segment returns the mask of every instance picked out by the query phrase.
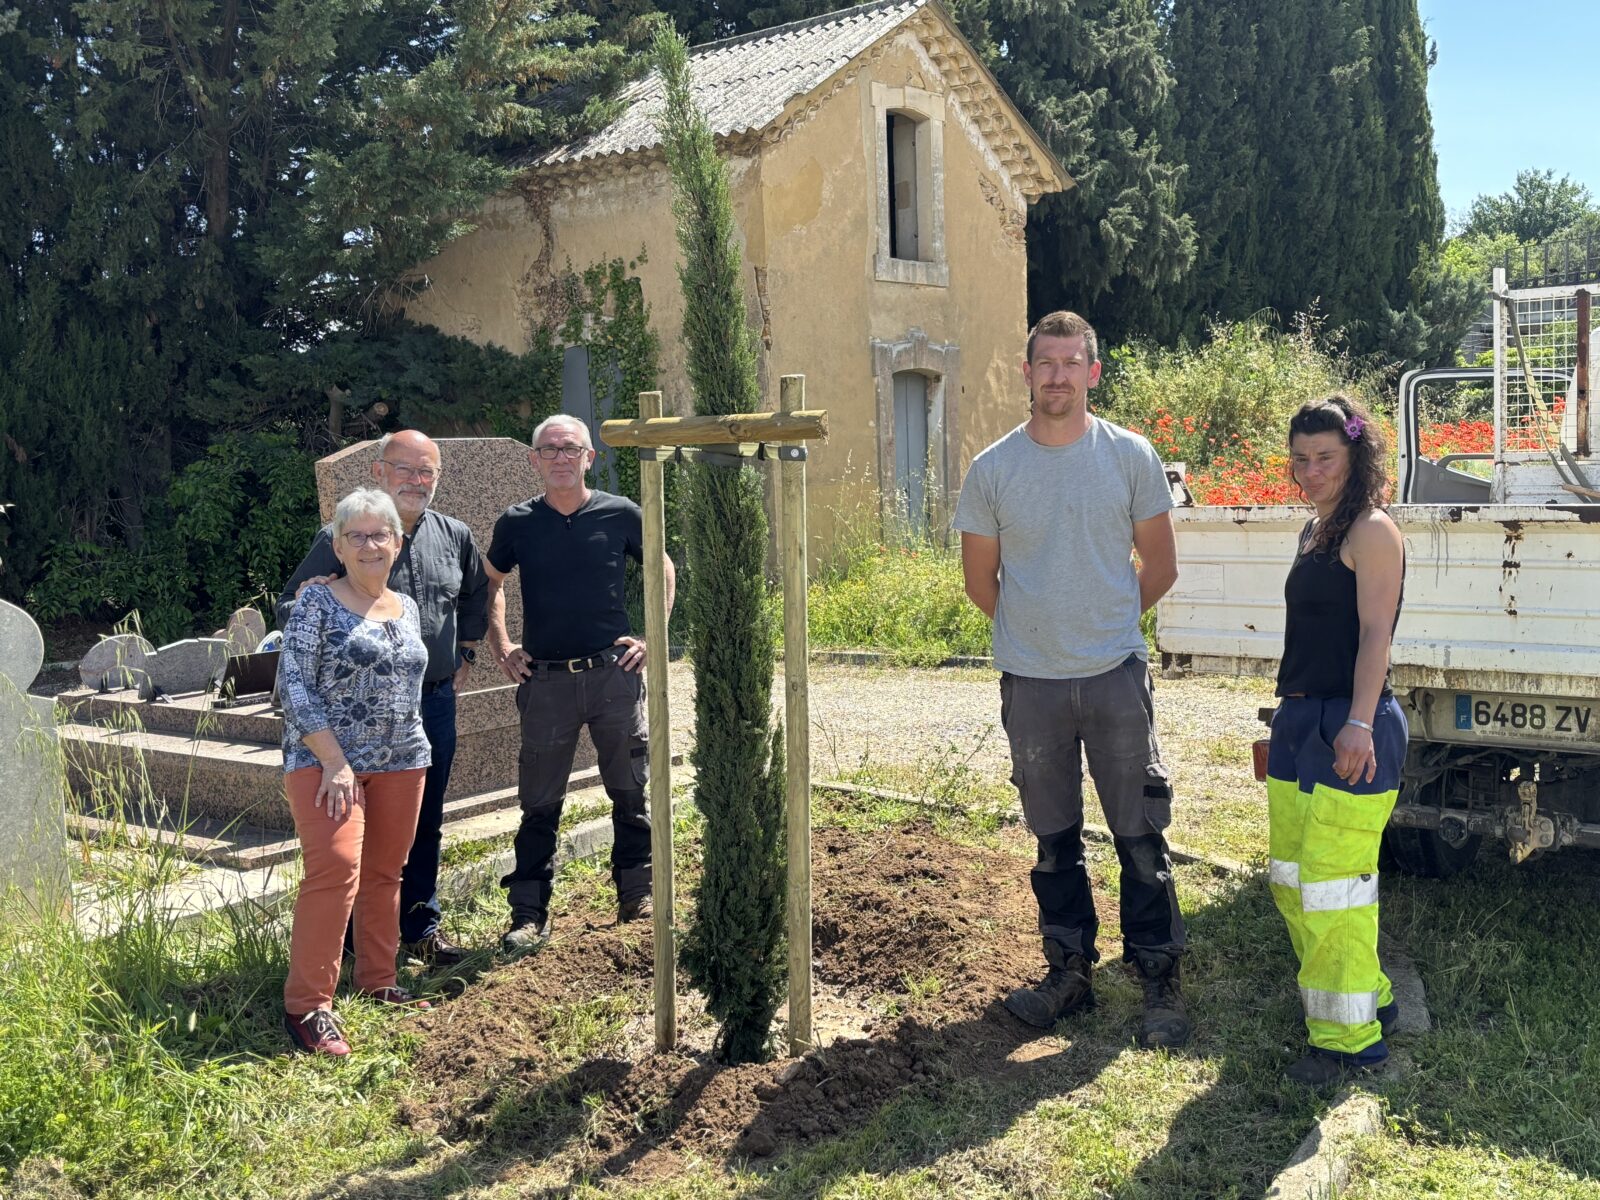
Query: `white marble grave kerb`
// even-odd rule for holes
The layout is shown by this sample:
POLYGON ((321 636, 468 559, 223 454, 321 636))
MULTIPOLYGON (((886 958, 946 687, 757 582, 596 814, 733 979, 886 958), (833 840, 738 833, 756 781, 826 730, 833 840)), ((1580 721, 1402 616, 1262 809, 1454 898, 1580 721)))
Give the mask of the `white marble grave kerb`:
POLYGON ((65 906, 70 898, 64 823, 64 788, 55 731, 53 700, 27 694, 43 662, 44 644, 38 627, 24 610, 0 600, 0 779, 6 784, 0 791, 0 904, 7 902, 5 894, 17 888, 27 900, 41 907, 65 906))

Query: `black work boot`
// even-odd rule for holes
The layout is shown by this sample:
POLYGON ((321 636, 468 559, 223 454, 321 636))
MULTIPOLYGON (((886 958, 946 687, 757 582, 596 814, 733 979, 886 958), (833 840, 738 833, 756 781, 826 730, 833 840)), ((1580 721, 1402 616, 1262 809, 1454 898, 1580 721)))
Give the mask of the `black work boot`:
POLYGON ((1045 953, 1051 969, 1037 986, 1030 988, 1017 988, 1004 999, 1005 1008, 1022 1021, 1039 1028, 1051 1028, 1059 1019, 1073 1013, 1094 1008, 1095 1001, 1092 989, 1090 964, 1083 955, 1070 953, 1057 943, 1045 940, 1045 953))
POLYGON ((513 911, 511 927, 501 938, 501 950, 508 955, 515 956, 528 953, 542 947, 550 938, 550 921, 546 910, 513 911))
POLYGON ((1286 1077, 1296 1083, 1312 1088, 1320 1089, 1342 1083, 1353 1078, 1378 1072, 1386 1065, 1387 1057, 1365 1062, 1353 1056, 1336 1054, 1312 1048, 1301 1059, 1286 1070, 1286 1077))
POLYGON ((1188 1043, 1191 1027, 1181 989, 1180 966, 1178 956, 1152 950, 1132 949, 1133 963, 1142 985, 1144 1010, 1137 1041, 1142 1048, 1178 1048, 1188 1043))

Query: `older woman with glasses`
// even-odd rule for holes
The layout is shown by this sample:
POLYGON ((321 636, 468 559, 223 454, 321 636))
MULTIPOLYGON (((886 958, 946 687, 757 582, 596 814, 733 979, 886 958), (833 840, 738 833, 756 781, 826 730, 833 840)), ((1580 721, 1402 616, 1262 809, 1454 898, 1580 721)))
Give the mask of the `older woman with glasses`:
POLYGON ((279 673, 287 795, 302 848, 305 871, 295 906, 284 1021, 299 1050, 343 1057, 350 1049, 331 1011, 346 923, 355 915, 355 985, 360 993, 384 1003, 428 1007, 396 984, 400 876, 415 832, 430 751, 420 716, 421 688, 427 661, 415 601, 388 588, 389 575, 401 547, 403 528, 392 498, 377 489, 359 489, 339 502, 332 525, 333 549, 346 575, 306 587, 286 624, 279 673))

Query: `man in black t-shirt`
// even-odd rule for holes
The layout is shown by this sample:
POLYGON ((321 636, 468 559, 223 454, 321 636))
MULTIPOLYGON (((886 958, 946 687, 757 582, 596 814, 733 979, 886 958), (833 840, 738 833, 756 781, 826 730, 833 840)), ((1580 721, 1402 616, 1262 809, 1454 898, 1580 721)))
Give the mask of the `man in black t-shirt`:
MULTIPOLYGON (((511 507, 496 521, 485 563, 490 585, 489 646, 508 678, 516 683, 521 725, 518 788, 522 817, 515 843, 515 869, 502 879, 512 911, 511 927, 501 942, 506 952, 521 953, 541 945, 549 936, 549 912, 559 822, 580 730, 586 725, 596 749, 602 781, 613 806, 612 876, 617 887, 620 922, 651 916, 651 842, 646 794, 648 753, 642 674, 646 643, 630 633, 624 599, 625 559, 643 562, 642 514, 631 500, 588 488, 584 477, 595 456, 586 426, 577 418, 557 414, 535 429, 530 461, 545 485, 544 495, 511 507), (521 567, 523 646, 512 646, 505 626, 503 581, 521 567)), ((667 607, 671 609, 675 579, 671 559, 664 560, 667 607)))

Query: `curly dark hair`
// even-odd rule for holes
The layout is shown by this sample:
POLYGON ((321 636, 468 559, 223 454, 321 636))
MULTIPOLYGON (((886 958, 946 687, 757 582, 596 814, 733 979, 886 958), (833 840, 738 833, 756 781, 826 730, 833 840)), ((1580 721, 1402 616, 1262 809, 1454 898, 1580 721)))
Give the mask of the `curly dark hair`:
POLYGON ((1366 406, 1356 399, 1343 393, 1333 393, 1322 398, 1305 402, 1289 422, 1288 440, 1291 450, 1295 436, 1337 431, 1350 450, 1350 467, 1343 491, 1333 512, 1315 527, 1312 544, 1319 550, 1332 551, 1341 545, 1352 525, 1366 512, 1386 507, 1389 489, 1386 439, 1366 406))

